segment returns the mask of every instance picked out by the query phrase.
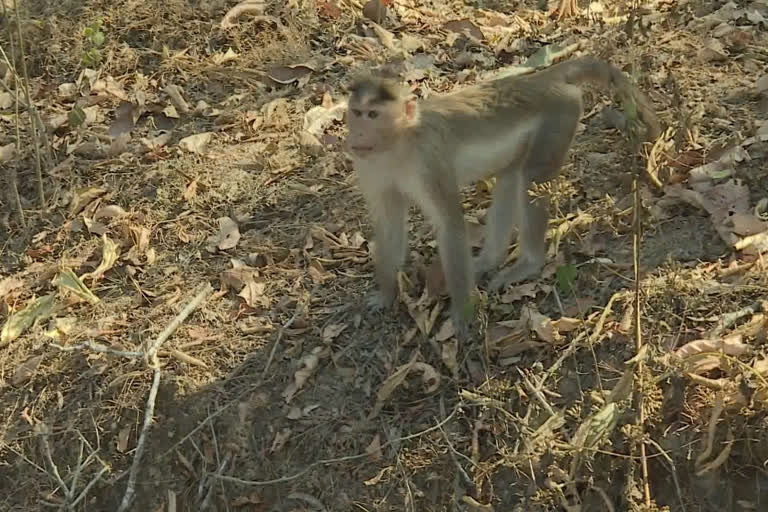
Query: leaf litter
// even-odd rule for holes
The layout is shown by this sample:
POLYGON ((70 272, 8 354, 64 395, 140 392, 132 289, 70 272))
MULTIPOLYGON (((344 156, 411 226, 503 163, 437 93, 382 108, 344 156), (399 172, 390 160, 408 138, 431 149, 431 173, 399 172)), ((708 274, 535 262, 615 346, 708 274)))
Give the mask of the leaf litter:
MULTIPOLYGON (((623 6, 593 1, 588 10, 542 11, 531 1, 509 9, 417 1, 244 3, 213 11, 170 3, 87 5, 83 17, 56 16, 56 5, 40 13, 45 32, 24 23, 33 95, 59 164, 45 175, 50 198, 45 215, 35 209, 32 144, 14 144, 13 96, 0 93, 7 138, 0 141, 0 162, 16 166, 30 230, 22 229, 11 214, 1 251, 0 300, 4 437, 10 449, 0 455, 15 471, 8 502, 24 510, 65 499, 64 487, 38 475, 51 462, 25 429, 37 422, 53 423, 59 438, 48 449, 65 482, 122 474, 133 459, 151 373, 115 353, 136 352, 171 323, 198 282, 218 282, 219 288, 158 353, 163 376, 175 391, 159 394, 150 433, 152 456, 142 461, 147 475, 184 475, 162 480, 160 492, 136 489, 137 508, 199 509, 206 500, 266 509, 278 501, 316 509, 347 510, 351 500, 367 508, 427 510, 460 501, 475 510, 546 510, 568 493, 583 508, 604 508, 603 494, 644 507, 638 448, 647 439, 651 506, 692 509, 727 506, 695 485, 725 465, 768 488, 757 468, 765 458, 765 406, 768 400, 765 301, 767 95, 765 1, 702 7, 689 2, 648 2, 634 19, 623 6), (633 305, 631 175, 635 166, 620 130, 627 116, 591 89, 585 96, 586 114, 562 177, 549 186, 555 198, 548 239, 548 263, 541 277, 492 295, 480 294, 479 348, 461 347, 447 314, 445 285, 432 230, 418 213, 410 227, 409 267, 400 274, 398 305, 391 315, 365 312, 362 298, 372 287, 370 223, 342 147, 346 83, 365 68, 398 74, 418 97, 448 91, 487 77, 528 73, 582 53, 604 54, 641 83, 670 127, 644 172, 640 311, 633 305), (78 44, 95 13, 105 18, 102 64, 85 67, 78 44), (114 452, 78 459, 68 446, 115 446, 114 452), (640 314, 642 357, 635 352, 635 312, 640 314), (639 392, 646 412, 642 431, 636 424, 639 392), (522 483, 507 471, 534 477, 522 483)), ((480 248, 493 179, 464 194, 471 244, 480 248)), ((116 510, 125 490, 125 478, 88 488, 91 506, 116 510)), ((746 509, 768 498, 719 472, 718 490, 746 509)))

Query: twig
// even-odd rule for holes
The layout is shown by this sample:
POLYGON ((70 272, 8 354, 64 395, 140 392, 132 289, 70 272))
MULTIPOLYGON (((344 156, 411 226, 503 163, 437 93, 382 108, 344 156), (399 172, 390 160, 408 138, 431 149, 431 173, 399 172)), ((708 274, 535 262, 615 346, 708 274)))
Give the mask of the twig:
MULTIPOLYGON (((299 472, 274 479, 261 481, 251 481, 229 476, 219 475, 212 475, 217 479, 248 486, 264 486, 284 483, 298 479, 315 467, 360 459, 371 456, 367 451, 359 454, 335 458, 318 460, 310 464, 299 472)), ((385 442, 381 445, 381 449, 401 442, 420 437, 429 433, 440 429, 452 419, 459 410, 458 404, 449 415, 445 419, 433 426, 412 434, 385 442)))
MULTIPOLYGON (((205 497, 201 506, 201 510, 207 510, 210 505, 210 501, 213 495, 214 485, 215 482, 212 482, 209 487, 205 497)), ((219 466, 215 474, 216 476, 221 476, 231 460, 231 452, 226 454, 226 455, 219 466)))
POLYGON ((754 314, 761 310, 761 303, 758 301, 739 310, 721 315, 716 325, 710 330, 709 335, 710 338, 715 338, 720 336, 722 332, 743 317, 754 314))
POLYGON ((151 364, 157 366, 156 356, 157 352, 162 344, 166 341, 194 310, 198 308, 208 297, 212 293, 213 289, 210 283, 206 282, 198 293, 194 298, 160 334, 149 347, 147 353, 147 358, 153 363, 151 364))
POLYGON ((275 356, 278 347, 284 334, 285 330, 289 328, 295 321, 299 312, 298 304, 292 317, 281 326, 277 335, 276 340, 270 352, 269 356, 262 373, 262 380, 264 379, 268 371, 275 356))
POLYGON ((125 512, 131 506, 135 493, 135 486, 140 464, 145 448, 148 435, 153 419, 156 398, 160 382, 161 374, 160 364, 157 360, 157 352, 163 342, 167 340, 185 319, 198 307, 204 302, 213 290, 208 281, 193 299, 177 316, 159 336, 150 345, 146 355, 147 362, 154 370, 153 381, 146 404, 143 425, 137 443, 134 459, 131 466, 126 491, 117 512, 125 512))
POLYGON ((132 503, 135 493, 135 486, 140 463, 145 447, 146 438, 153 419, 156 397, 160 383, 161 371, 158 366, 154 371, 153 381, 146 404, 144 420, 139 438, 137 444, 134 459, 129 474, 129 478, 126 490, 119 508, 117 512, 124 512, 128 510, 132 503))
MULTIPOLYGON (((633 181, 634 197, 633 205, 634 215, 633 238, 634 299, 634 331, 636 342, 636 354, 640 354, 643 346, 641 323, 640 280, 640 255, 641 223, 641 202, 639 173, 636 173, 633 181)), ((639 390, 636 394, 638 417, 637 423, 641 433, 644 432, 645 418, 643 385, 644 365, 643 359, 639 358, 636 369, 636 373, 639 390)), ((648 466, 645 441, 641 434, 640 443, 640 449, 641 469, 643 481, 643 490, 646 508, 651 509, 651 499, 648 466)))
POLYGON ((81 344, 69 346, 64 346, 54 343, 50 344, 52 347, 64 352, 69 352, 87 349, 96 352, 114 355, 116 356, 130 358, 141 358, 145 357, 145 353, 140 351, 122 351, 113 349, 89 340, 81 344))
MULTIPOLYGON (((21 68, 24 79, 22 85, 23 90, 27 104, 32 105, 31 95, 29 89, 29 76, 27 68, 24 44, 23 32, 21 29, 21 19, 19 2, 14 2, 16 21, 17 34, 19 41, 19 52, 21 56, 21 68)), ((40 148, 40 143, 34 118, 30 113, 30 128, 34 144, 34 149, 36 160, 36 164, 35 169, 36 173, 38 193, 41 209, 45 209, 45 196, 42 172, 42 158, 40 148)))

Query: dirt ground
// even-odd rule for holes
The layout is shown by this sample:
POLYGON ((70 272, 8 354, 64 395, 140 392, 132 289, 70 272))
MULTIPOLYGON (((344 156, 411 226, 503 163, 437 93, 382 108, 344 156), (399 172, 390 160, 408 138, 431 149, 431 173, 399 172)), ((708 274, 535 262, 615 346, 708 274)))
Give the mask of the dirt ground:
MULTIPOLYGON (((364 6, 357 0, 250 1, 238 11, 237 1, 25 0, 4 12, 1 19, 0 161, 3 170, 0 220, 0 511, 117 511, 127 492, 134 496, 126 511, 184 511, 550 511, 753 511, 768 507, 768 272, 768 1, 648 1, 633 9, 629 2, 580 3, 579 14, 558 19, 557 2, 397 0, 364 6), (629 117, 611 95, 587 86, 583 122, 561 177, 533 190, 552 193, 548 264, 539 278, 494 294, 479 286, 480 318, 472 345, 458 346, 448 316, 432 228, 412 209, 409 264, 403 271, 397 312, 369 314, 362 300, 373 288, 369 219, 350 163, 342 150, 345 87, 354 75, 373 68, 396 75, 420 96, 455 90, 505 68, 519 70, 585 54, 601 56, 626 72, 651 99, 667 130, 656 143, 635 154, 622 127, 629 117), (633 247, 638 210, 641 217, 637 285, 633 247), (27 82, 35 116, 15 90, 27 82), (35 139, 34 118, 46 127, 35 139)), ((478 249, 493 182, 481 182, 463 192, 470 239, 478 249)))

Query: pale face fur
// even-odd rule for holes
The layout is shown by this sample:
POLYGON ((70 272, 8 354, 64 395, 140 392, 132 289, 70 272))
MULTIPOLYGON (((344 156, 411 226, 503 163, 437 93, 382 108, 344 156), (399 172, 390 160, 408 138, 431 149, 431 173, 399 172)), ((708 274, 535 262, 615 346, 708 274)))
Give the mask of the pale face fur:
POLYGON ((355 85, 348 104, 347 121, 349 132, 346 143, 347 149, 356 158, 368 158, 380 153, 391 151, 395 146, 406 128, 414 124, 416 111, 414 102, 400 97, 394 85, 385 84, 384 86, 364 81, 355 85))

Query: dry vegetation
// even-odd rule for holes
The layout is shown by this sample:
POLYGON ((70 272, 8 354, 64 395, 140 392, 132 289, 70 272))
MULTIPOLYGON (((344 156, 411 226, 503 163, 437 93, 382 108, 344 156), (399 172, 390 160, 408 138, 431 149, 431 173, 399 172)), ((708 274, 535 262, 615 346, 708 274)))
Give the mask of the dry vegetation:
MULTIPOLYGON (((0 510, 507 511, 586 510, 763 511, 768 504, 768 305, 765 255, 768 244, 768 8, 767 1, 650 0, 634 11, 622 1, 579 5, 579 13, 540 9, 539 2, 397 0, 380 5, 352 0, 227 1, 135 0, 25 0, 2 16, 0 155, 4 184, 0 207, 0 510), (630 73, 650 95, 668 129, 649 154, 636 155, 619 129, 625 117, 608 96, 589 91, 583 127, 554 195, 549 264, 540 280, 483 297, 479 345, 458 348, 447 319, 433 236, 419 213, 414 211, 410 264, 403 277, 399 313, 366 316, 360 298, 372 287, 368 220, 348 162, 341 150, 344 86, 353 74, 376 66, 397 74, 422 95, 451 90, 504 67, 548 63, 581 53, 599 54, 630 73), (635 211, 642 216, 637 290, 633 246, 635 211), (35 140, 35 118, 46 128, 35 140), (21 93, 27 83, 34 111, 21 93)), ((492 183, 480 183, 464 195, 469 227, 477 245, 492 183)))

